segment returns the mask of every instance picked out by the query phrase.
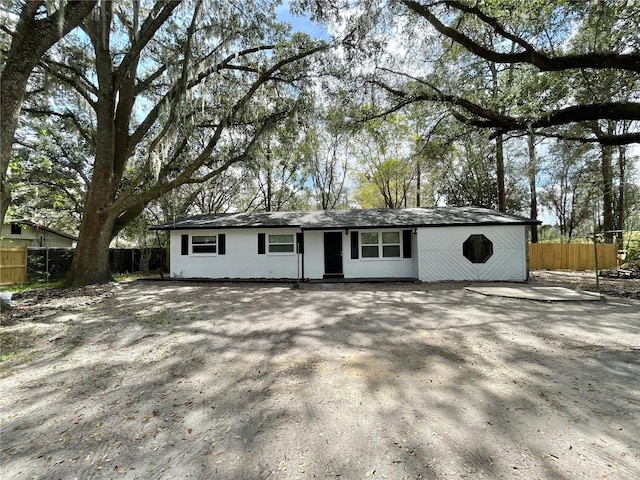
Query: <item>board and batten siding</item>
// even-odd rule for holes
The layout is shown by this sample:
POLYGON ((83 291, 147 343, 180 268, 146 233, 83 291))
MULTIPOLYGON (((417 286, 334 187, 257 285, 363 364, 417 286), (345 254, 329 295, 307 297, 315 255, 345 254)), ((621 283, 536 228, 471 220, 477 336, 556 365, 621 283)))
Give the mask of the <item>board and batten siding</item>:
POLYGON ((418 228, 417 238, 419 271, 418 279, 425 282, 478 280, 485 281, 527 281, 526 237, 526 226, 521 225, 507 226, 499 226, 463 226, 418 228), (469 235, 484 234, 493 244, 493 254, 486 263, 473 263, 463 256, 463 244, 469 235))
POLYGON ((258 254, 258 233, 264 233, 268 239, 268 234, 296 234, 297 229, 278 228, 280 229, 230 229, 210 230, 206 229, 188 230, 176 230, 171 232, 171 278, 178 278, 244 279, 259 278, 279 279, 283 278, 292 279, 297 278, 298 260, 298 253, 274 254, 267 251, 263 254, 258 254), (193 235, 200 236, 215 235, 225 233, 225 254, 191 254, 191 239, 193 235), (182 255, 182 235, 189 235, 189 255, 182 255))

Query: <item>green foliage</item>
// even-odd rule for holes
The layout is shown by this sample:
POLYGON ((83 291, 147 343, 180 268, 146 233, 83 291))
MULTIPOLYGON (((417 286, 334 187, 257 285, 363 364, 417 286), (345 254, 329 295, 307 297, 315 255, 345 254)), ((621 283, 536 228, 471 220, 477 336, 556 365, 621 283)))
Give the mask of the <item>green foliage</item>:
POLYGON ((411 149, 410 124, 406 117, 398 115, 390 115, 382 119, 378 119, 367 122, 359 133, 354 154, 360 166, 356 179, 358 183, 355 192, 356 201, 363 207, 374 206, 392 208, 399 208, 408 204, 410 191, 414 187, 415 169, 415 164, 411 149))
MULTIPOLYGON (((44 217, 52 227, 76 232, 82 219, 104 210, 124 224, 113 228, 120 241, 142 245, 167 244, 167 235, 148 232, 148 226, 192 214, 238 210, 279 210, 348 205, 346 189, 361 207, 403 206, 447 204, 498 207, 495 129, 482 131, 468 125, 483 120, 452 100, 463 99, 509 120, 530 122, 571 104, 590 104, 608 101, 635 102, 639 88, 639 75, 619 70, 589 69, 547 72, 525 63, 491 62, 435 32, 424 18, 409 11, 403 2, 368 1, 351 10, 337 10, 334 2, 295 1, 293 9, 330 21, 340 15, 345 36, 339 53, 310 58, 301 54, 319 45, 303 33, 294 33, 274 15, 275 1, 256 0, 228 9, 228 2, 214 0, 197 12, 198 1, 184 1, 160 26, 125 76, 117 72, 137 38, 132 32, 134 2, 113 2, 114 18, 87 25, 87 35, 72 34, 56 45, 33 78, 16 154, 10 163, 16 215, 39 220, 44 217), (137 79, 129 117, 118 123, 122 136, 107 130, 118 119, 110 118, 100 128, 98 120, 118 112, 127 91, 110 92, 111 82, 96 83, 103 66, 94 53, 103 47, 109 73, 120 87, 127 77, 137 79), (109 183, 105 176, 92 180, 96 170, 113 173, 115 185, 105 196, 105 204, 83 211, 87 191, 93 180, 100 189, 109 183), (112 137, 103 145, 128 146, 118 160, 103 163, 104 149, 96 145, 106 134, 112 137), (296 57, 263 83, 259 80, 277 61, 296 57), (107 25, 111 44, 99 43, 96 28, 107 25)), ((638 10, 623 0, 600 2, 486 0, 458 2, 448 7, 430 2, 440 19, 487 49, 509 54, 524 48, 472 14, 456 6, 478 7, 504 28, 507 33, 525 40, 537 51, 552 56, 638 50, 638 10)), ((624 208, 628 225, 640 198, 633 170, 638 159, 630 157, 624 168, 615 165, 612 182, 603 181, 598 157, 586 146, 566 142, 538 147, 542 168, 537 175, 541 204, 554 211, 564 237, 581 234, 602 205, 602 191, 616 189, 626 173, 624 208)), ((508 211, 527 211, 528 158, 518 138, 505 136, 506 203, 508 211)), ((613 131, 620 135, 632 130, 630 122, 607 123, 593 121, 575 129, 561 127, 538 130, 534 134, 584 138, 613 131)), ((138 25, 149 15, 152 5, 141 2, 138 25)))
POLYGON ((29 142, 25 142, 15 151, 20 155, 9 165, 14 201, 12 214, 20 218, 27 218, 55 229, 72 233, 78 231, 84 199, 87 179, 91 167, 87 161, 90 151, 86 142, 79 142, 77 137, 78 131, 70 121, 66 120, 57 122, 53 119, 45 119, 36 117, 32 119, 24 118, 23 123, 26 130, 36 130, 40 133, 30 138, 29 142))
POLYGON ((627 251, 625 260, 628 262, 633 262, 640 263, 640 232, 629 232, 624 234, 623 239, 623 249, 627 251))
POLYGON ((543 204, 549 207, 557 219, 560 236, 569 240, 574 236, 587 234, 593 227, 593 213, 595 206, 592 202, 595 198, 597 185, 598 167, 596 159, 597 152, 591 146, 565 142, 553 142, 549 149, 549 156, 543 167, 546 173, 545 179, 542 183, 540 198, 543 204))
POLYGON ((43 257, 37 256, 28 256, 28 265, 27 270, 29 274, 29 278, 28 279, 30 283, 45 282, 49 280, 49 274, 45 270, 45 261, 43 257))

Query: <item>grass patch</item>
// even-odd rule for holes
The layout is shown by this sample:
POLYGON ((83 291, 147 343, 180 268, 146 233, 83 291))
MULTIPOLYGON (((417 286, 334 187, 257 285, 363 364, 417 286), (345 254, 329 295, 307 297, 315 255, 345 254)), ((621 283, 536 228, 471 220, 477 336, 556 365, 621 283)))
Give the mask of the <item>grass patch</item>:
POLYGON ((33 290, 44 289, 53 289, 62 288, 63 284, 63 280, 56 280, 48 283, 42 282, 32 282, 23 284, 13 285, 7 285, 0 288, 5 291, 16 293, 33 290))
MULTIPOLYGON (((23 284, 0 286, 0 290, 4 291, 8 291, 12 293, 17 293, 34 290, 45 289, 56 289, 65 287, 63 278, 55 281, 47 282, 36 281, 23 284)), ((113 275, 115 281, 119 283, 128 283, 143 278, 155 278, 159 275, 150 273, 134 273, 130 274, 117 274, 113 275)))
POLYGON ((158 328, 163 327, 168 323, 168 319, 166 313, 158 313, 153 315, 146 317, 141 318, 141 323, 145 324, 145 325, 158 328))
POLYGON ((0 354, 0 363, 11 359, 14 358, 20 354, 21 350, 18 350, 16 351, 4 354, 0 354))
POLYGON ((115 274, 113 276, 115 281, 119 283, 126 283, 134 281, 139 279, 146 278, 160 278, 159 274, 155 273, 147 273, 139 272, 137 273, 115 274))
POLYGON ((0 371, 4 371, 18 364, 31 361, 38 357, 39 353, 33 349, 33 345, 34 338, 31 332, 20 331, 20 332, 0 330, 0 371))

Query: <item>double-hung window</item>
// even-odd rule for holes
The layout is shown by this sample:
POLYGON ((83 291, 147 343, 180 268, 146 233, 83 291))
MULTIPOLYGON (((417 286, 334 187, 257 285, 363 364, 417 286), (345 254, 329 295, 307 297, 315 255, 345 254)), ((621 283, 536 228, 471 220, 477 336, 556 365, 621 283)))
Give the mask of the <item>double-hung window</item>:
POLYGON ((361 232, 362 258, 378 258, 380 249, 379 240, 379 232, 361 232))
POLYGON ((400 258, 401 254, 401 243, 400 232, 396 231, 392 232, 361 232, 361 258, 400 258))
POLYGON ((295 253, 295 234, 274 234, 276 235, 268 234, 268 253, 295 253))
POLYGON ((193 254, 217 254, 217 235, 201 235, 197 236, 195 235, 191 237, 192 251, 193 254))
POLYGON ((381 236, 382 240, 382 256, 386 258, 398 258, 401 256, 400 239, 400 232, 382 232, 381 236))
POLYGON ((226 251, 226 234, 222 233, 211 235, 197 235, 181 234, 181 255, 195 255, 210 256, 225 255, 226 251))

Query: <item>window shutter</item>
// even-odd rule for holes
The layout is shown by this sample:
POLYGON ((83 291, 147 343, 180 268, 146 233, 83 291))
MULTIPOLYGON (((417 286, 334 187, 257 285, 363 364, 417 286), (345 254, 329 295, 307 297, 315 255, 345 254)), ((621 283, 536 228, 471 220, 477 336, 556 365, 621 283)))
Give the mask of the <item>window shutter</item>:
POLYGON ((302 254, 304 254, 304 237, 302 232, 297 232, 296 235, 297 253, 302 254))
POLYGON ((218 244, 218 255, 225 255, 226 253, 226 234, 218 234, 217 242, 218 244))
POLYGON ((411 258, 412 254, 411 249, 412 251, 412 231, 410 230, 403 230, 403 258, 411 258))
POLYGON ((350 232, 351 238, 351 259, 358 259, 359 257, 359 246, 358 231, 352 231, 350 232))
POLYGON ((181 255, 188 255, 189 251, 189 235, 185 234, 181 235, 181 255))
POLYGON ((266 238, 265 233, 258 233, 258 254, 265 254, 266 249, 265 248, 266 238))

